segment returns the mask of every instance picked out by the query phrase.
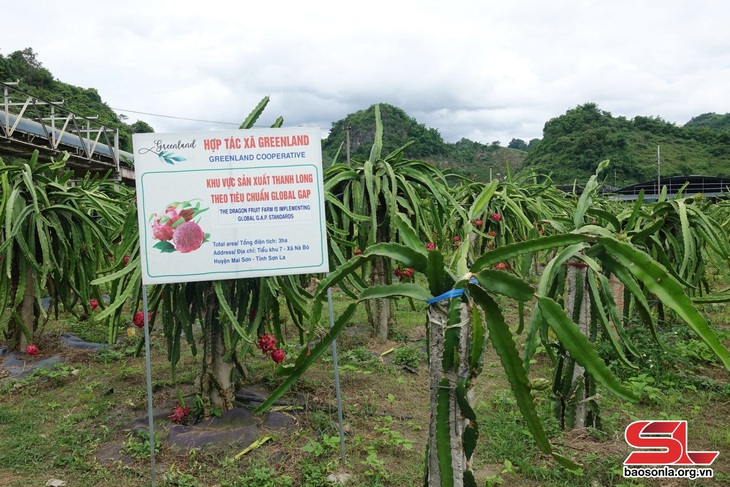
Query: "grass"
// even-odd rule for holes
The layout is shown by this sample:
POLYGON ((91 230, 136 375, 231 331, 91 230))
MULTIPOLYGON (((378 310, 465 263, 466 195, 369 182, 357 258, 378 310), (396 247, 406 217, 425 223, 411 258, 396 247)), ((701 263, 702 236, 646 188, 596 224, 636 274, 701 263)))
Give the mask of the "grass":
MULTIPOLYGON (((290 394, 306 395, 310 408, 297 414, 298 430, 268 433, 274 438, 248 454, 237 456, 241 447, 181 451, 169 449, 163 442, 156 457, 158 485, 244 487, 323 486, 329 474, 348 473, 354 476, 350 486, 421 486, 429 417, 426 364, 421 350, 425 343, 423 309, 399 302, 391 341, 383 343, 370 339, 363 309, 337 341, 346 428, 346 465, 341 465, 331 354, 326 356, 300 379, 290 394)), ((603 429, 562 432, 553 418, 550 387, 533 393, 554 448, 581 463, 581 469, 570 473, 537 449, 520 415, 495 351, 487 349, 483 370, 475 389, 474 403, 480 423, 480 437, 474 457, 474 469, 479 485, 562 486, 607 485, 664 485, 657 481, 635 482, 622 478, 621 465, 630 450, 622 437, 625 426, 637 419, 686 419, 689 423, 689 446, 694 450, 720 450, 712 480, 671 484, 699 486, 725 485, 730 479, 730 382, 727 374, 679 324, 663 328, 662 336, 671 347, 665 351, 648 342, 641 344, 653 366, 636 373, 608 360, 615 373, 643 398, 638 404, 627 404, 599 391, 603 429)), ((132 428, 136 420, 146 424, 146 392, 144 358, 134 356, 135 337, 99 354, 62 348, 58 333, 83 328, 88 337, 106 335, 92 320, 75 324, 65 318, 47 324, 40 346, 43 355, 60 354, 64 360, 56 368, 16 381, 0 381, 0 486, 41 486, 54 477, 75 486, 149 485, 149 445, 132 428), (124 455, 109 455, 121 449, 124 455)), ((170 413, 178 398, 166 359, 163 337, 156 330, 152 335, 154 405, 158 414, 170 413)), ((245 358, 251 382, 271 390, 283 380, 272 375, 271 363, 255 353, 245 358)), ((194 395, 200 360, 185 353, 178 369, 178 386, 185 397, 194 395)), ((707 307, 707 316, 726 346, 730 345, 730 328, 724 307, 707 307)), ((529 377, 552 380, 550 362, 545 353, 537 353, 529 377)), ((164 441, 168 424, 160 419, 157 432, 164 441)), ((335 309, 344 307, 345 300, 337 296, 335 309)))

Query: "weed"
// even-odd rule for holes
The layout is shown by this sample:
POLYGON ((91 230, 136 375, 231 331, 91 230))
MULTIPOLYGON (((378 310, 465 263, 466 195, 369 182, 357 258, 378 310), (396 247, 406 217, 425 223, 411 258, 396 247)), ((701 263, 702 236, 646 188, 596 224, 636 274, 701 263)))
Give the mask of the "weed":
POLYGON ((413 442, 407 439, 398 431, 391 429, 391 427, 393 420, 391 416, 386 416, 377 420, 373 428, 381 437, 373 443, 377 446, 389 447, 397 449, 403 448, 409 450, 412 448, 413 442), (382 425, 376 424, 382 421, 382 425))
POLYGON ((657 404, 663 395, 661 390, 651 385, 656 383, 655 379, 651 376, 645 373, 638 376, 630 378, 626 385, 633 392, 645 402, 653 404, 657 404))
POLYGON ((39 377, 47 378, 52 380, 59 379, 65 379, 75 375, 74 371, 76 371, 75 367, 68 365, 64 365, 56 364, 51 367, 46 367, 40 368, 35 370, 32 375, 39 377))
POLYGON ((124 358, 134 356, 136 353, 136 346, 125 342, 109 347, 103 347, 95 356, 96 360, 104 364, 110 364, 121 360, 124 358))
MULTIPOLYGON (((150 458, 150 445, 148 432, 139 430, 135 433, 130 433, 127 440, 124 444, 124 449, 127 454, 136 459, 146 459, 150 458)), ((155 454, 159 452, 161 443, 161 439, 159 436, 159 432, 155 431, 155 454)))
POLYGON ((170 485, 174 485, 180 487, 202 487, 205 485, 200 482, 191 474, 180 470, 174 463, 168 470, 164 477, 167 484, 170 485))
POLYGON ((286 475, 279 475, 276 470, 261 463, 255 463, 248 467, 246 474, 231 482, 224 482, 221 487, 292 487, 294 484, 292 478, 286 475))
POLYGON ((364 474, 370 481, 369 485, 376 486, 382 486, 384 481, 386 481, 391 477, 384 466, 384 462, 378 456, 375 445, 367 445, 363 448, 367 454, 366 458, 361 462, 366 468, 364 474))
POLYGON ((425 355, 419 348, 412 346, 405 346, 399 348, 394 351, 393 362, 394 364, 407 366, 413 368, 417 368, 422 360, 425 360, 425 355))
POLYGON ((301 487, 320 487, 331 484, 326 479, 329 474, 334 470, 334 462, 319 463, 312 463, 306 462, 303 464, 300 463, 301 475, 301 487))

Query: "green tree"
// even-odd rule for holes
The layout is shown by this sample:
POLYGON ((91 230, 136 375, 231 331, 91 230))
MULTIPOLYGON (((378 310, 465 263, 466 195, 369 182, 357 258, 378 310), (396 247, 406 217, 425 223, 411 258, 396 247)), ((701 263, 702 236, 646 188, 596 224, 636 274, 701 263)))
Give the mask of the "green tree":
POLYGON ((513 138, 508 144, 508 148, 525 151, 528 150, 528 146, 525 142, 525 141, 521 139, 517 139, 513 138))
POLYGON ((611 159, 612 163, 611 183, 622 185, 634 184, 656 177, 657 163, 657 146, 661 146, 662 176, 684 174, 689 166, 694 174, 723 175, 727 173, 730 151, 730 139, 726 132, 716 132, 700 124, 679 127, 658 117, 638 116, 629 121, 624 117, 613 117, 609 112, 603 111, 594 103, 588 103, 569 110, 565 114, 548 121, 544 127, 542 140, 529 150, 525 162, 525 169, 536 170, 549 175, 557 184, 570 184, 588 179, 595 171, 599 160, 611 159))
POLYGON ((138 120, 130 126, 132 133, 154 133, 153 127, 145 122, 140 120, 138 120))
POLYGON ((380 113, 381 122, 383 126, 381 145, 383 153, 390 153, 406 146, 405 153, 406 157, 415 158, 434 157, 445 152, 446 148, 442 138, 438 131, 419 123, 413 118, 408 116, 403 110, 388 104, 377 104, 349 115, 344 119, 334 122, 328 136, 323 142, 322 148, 325 161, 334 161, 335 154, 344 147, 349 136, 351 156, 361 159, 369 158, 371 147, 375 143, 376 133, 375 128, 372 123, 376 108, 380 113))

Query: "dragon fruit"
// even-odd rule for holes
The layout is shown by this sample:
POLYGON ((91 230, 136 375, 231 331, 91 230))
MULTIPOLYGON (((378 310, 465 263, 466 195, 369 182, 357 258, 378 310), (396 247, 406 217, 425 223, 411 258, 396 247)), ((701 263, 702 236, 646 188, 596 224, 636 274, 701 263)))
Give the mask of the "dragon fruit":
POLYGON ((192 208, 188 208, 183 210, 182 210, 177 214, 182 218, 187 222, 191 221, 194 215, 194 209, 192 208))
POLYGON ((270 334, 264 334, 259 337, 258 344, 258 348, 265 354, 275 349, 276 340, 274 336, 270 334))
POLYGON ((174 230, 172 238, 173 243, 176 249, 182 253, 187 253, 199 249, 205 239, 205 235, 202 229, 197 223, 190 221, 178 225, 174 230))
POLYGON ((278 364, 282 362, 285 358, 286 352, 282 349, 273 349, 271 353, 271 357, 274 362, 278 364))
POLYGON ((153 238, 163 241, 168 241, 172 239, 176 224, 181 218, 186 222, 191 220, 193 216, 194 210, 191 208, 186 209, 179 212, 178 211, 176 206, 168 206, 163 215, 154 215, 154 219, 152 224, 153 238))
POLYGON ((187 416, 191 414, 191 410, 189 407, 185 407, 177 405, 172 413, 168 417, 170 421, 177 424, 181 424, 185 420, 187 416))
POLYGON ((160 224, 160 217, 158 217, 153 221, 152 228, 153 234, 153 238, 163 241, 170 241, 173 237, 174 231, 171 224, 169 219, 165 224, 160 224))

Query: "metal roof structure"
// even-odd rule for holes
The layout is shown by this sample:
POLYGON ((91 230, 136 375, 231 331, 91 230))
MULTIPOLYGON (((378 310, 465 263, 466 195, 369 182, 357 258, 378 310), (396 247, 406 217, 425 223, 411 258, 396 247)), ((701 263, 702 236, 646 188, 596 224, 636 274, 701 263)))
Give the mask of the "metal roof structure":
POLYGON ((37 149, 41 154, 53 157, 67 151, 70 156, 68 163, 69 167, 78 172, 90 171, 101 172, 112 170, 115 177, 126 182, 134 181, 134 173, 132 165, 133 155, 118 149, 119 143, 118 131, 100 124, 92 117, 87 117, 62 108, 62 102, 54 103, 41 100, 15 88, 15 83, 0 83, 3 90, 3 97, 0 101, 0 155, 28 157, 37 149))
POLYGON ((675 176, 663 177, 658 180, 650 180, 612 191, 612 198, 629 201, 636 200, 641 192, 644 191, 644 200, 649 201, 656 200, 665 189, 668 197, 676 197, 677 193, 686 196, 701 194, 710 199, 727 197, 730 192, 730 178, 699 175, 690 175, 688 176, 675 176))

